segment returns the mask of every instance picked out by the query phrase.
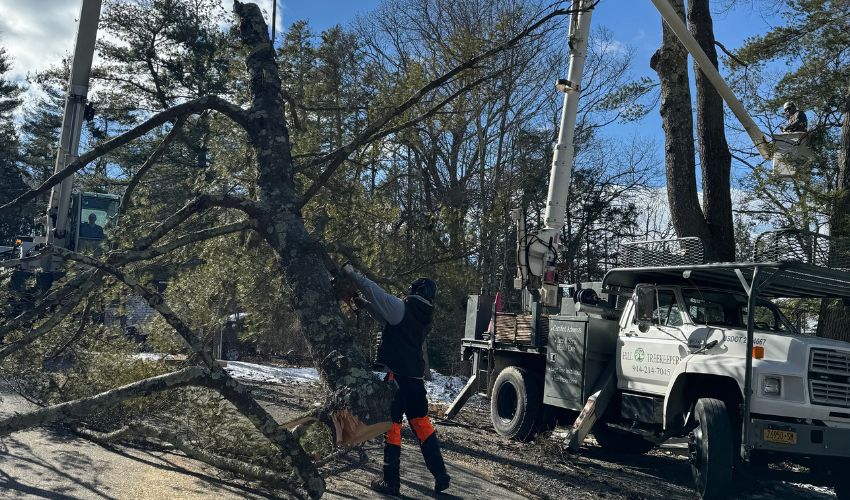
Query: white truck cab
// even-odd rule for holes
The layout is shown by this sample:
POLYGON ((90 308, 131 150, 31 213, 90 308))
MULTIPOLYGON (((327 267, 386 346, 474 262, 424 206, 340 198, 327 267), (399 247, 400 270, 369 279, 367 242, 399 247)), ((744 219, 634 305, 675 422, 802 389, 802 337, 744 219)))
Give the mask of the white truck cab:
POLYGON ((577 285, 557 310, 528 300, 524 312, 496 311, 491 297, 470 296, 463 355, 472 359, 472 378, 446 414, 450 419, 475 391, 490 397, 492 423, 498 434, 524 440, 549 423, 544 414, 571 422, 579 445, 589 430, 601 446, 622 451, 643 453, 671 438, 687 438, 696 491, 703 498, 725 497, 733 486, 732 472, 750 463, 796 460, 808 463, 812 474, 794 481, 835 485, 841 499, 850 496, 850 480, 844 472, 850 464, 850 343, 800 334, 782 313, 780 298, 825 299, 850 299, 850 255, 845 263, 830 247, 827 236, 775 231, 761 240, 752 261, 741 263, 705 263, 701 252, 681 254, 682 241, 641 242, 669 248, 622 252, 626 266, 609 270, 601 283, 577 285), (822 252, 807 251, 803 256, 791 251, 803 237, 824 248, 822 252))

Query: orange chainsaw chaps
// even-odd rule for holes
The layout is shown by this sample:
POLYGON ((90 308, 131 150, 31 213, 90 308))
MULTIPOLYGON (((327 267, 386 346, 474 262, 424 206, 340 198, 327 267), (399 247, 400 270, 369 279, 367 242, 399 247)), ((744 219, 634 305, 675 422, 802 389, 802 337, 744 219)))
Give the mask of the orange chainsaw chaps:
POLYGON ((435 430, 428 416, 416 418, 410 420, 410 424, 421 444, 436 431, 435 430))
POLYGON ((386 433, 386 443, 393 445, 400 446, 401 444, 401 423, 392 423, 391 427, 386 433))

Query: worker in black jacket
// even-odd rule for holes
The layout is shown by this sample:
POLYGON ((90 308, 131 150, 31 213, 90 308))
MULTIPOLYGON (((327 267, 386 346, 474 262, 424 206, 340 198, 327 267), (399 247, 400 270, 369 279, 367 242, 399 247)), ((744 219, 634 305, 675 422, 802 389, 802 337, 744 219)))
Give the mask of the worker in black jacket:
POLYGON ((786 118, 786 123, 780 127, 781 131, 786 133, 795 132, 806 132, 808 128, 807 118, 804 112, 798 109, 795 103, 788 101, 783 106, 783 112, 786 118))
POLYGON ((428 416, 428 402, 424 384, 425 363, 423 353, 423 344, 433 316, 433 303, 437 290, 435 282, 427 278, 419 278, 411 284, 409 294, 402 299, 389 294, 379 286, 361 274, 356 272, 350 264, 345 264, 342 271, 350 276, 364 297, 359 303, 377 320, 385 324, 376 360, 385 367, 387 380, 395 380, 399 387, 391 406, 392 428, 386 433, 384 452, 383 479, 372 481, 371 489, 384 494, 399 495, 400 485, 401 423, 404 414, 419 442, 426 465, 435 478, 435 492, 440 493, 449 487, 450 478, 446 470, 435 431, 428 416))

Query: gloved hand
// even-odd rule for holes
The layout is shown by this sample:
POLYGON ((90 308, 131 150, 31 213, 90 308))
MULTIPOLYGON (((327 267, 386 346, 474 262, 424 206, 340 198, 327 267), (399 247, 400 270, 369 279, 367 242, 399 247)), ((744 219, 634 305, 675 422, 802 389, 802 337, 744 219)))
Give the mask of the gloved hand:
POLYGON ((347 275, 351 275, 355 273, 355 270, 350 261, 347 261, 342 265, 341 270, 342 272, 347 275))

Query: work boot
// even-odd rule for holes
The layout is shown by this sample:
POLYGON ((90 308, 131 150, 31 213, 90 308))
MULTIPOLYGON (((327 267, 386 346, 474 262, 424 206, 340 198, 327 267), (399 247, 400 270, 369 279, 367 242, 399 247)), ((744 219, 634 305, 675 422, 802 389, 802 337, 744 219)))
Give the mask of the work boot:
POLYGON ((386 482, 390 484, 398 484, 400 481, 400 457, 401 447, 393 444, 385 443, 384 451, 383 472, 383 477, 386 482))
POLYGON ((435 479, 435 492, 439 493, 445 490, 449 487, 450 477, 447 472, 445 465, 439 446, 439 442, 435 433, 433 433, 421 443, 421 450, 427 467, 435 479))
POLYGON ((370 488, 374 491, 385 495, 392 496, 400 497, 400 485, 397 483, 393 485, 388 483, 383 479, 374 479, 370 484, 370 488))
POLYGON ((450 484, 450 477, 447 473, 439 477, 435 478, 435 484, 434 489, 435 493, 439 494, 449 488, 450 484))

